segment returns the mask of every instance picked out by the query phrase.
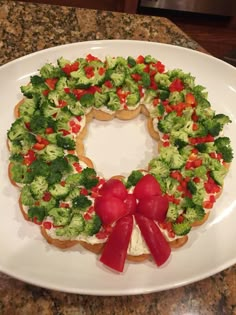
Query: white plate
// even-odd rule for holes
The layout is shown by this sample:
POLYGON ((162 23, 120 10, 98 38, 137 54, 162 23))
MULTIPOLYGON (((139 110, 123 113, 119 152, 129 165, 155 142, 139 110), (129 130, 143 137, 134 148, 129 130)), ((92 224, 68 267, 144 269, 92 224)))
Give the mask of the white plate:
MULTIPOLYGON (((235 225, 236 219, 236 201, 235 197, 236 173, 236 168, 234 160, 225 182, 223 195, 218 201, 207 223, 191 232, 188 244, 177 251, 173 251, 171 257, 165 265, 158 269, 152 262, 138 264, 126 263, 124 274, 117 274, 106 269, 99 262, 97 256, 77 247, 67 251, 63 251, 50 246, 42 238, 36 225, 24 221, 17 205, 18 191, 9 182, 7 173, 8 159, 8 152, 6 146, 6 133, 14 119, 13 114, 13 106, 21 99, 20 86, 28 82, 30 76, 46 62, 55 62, 61 55, 72 60, 78 57, 91 53, 101 58, 110 55, 134 56, 151 54, 160 60, 170 68, 181 68, 187 72, 191 72, 196 78, 197 83, 206 86, 209 91, 209 98, 216 111, 224 113, 230 116, 233 123, 225 129, 225 135, 231 137, 233 148, 236 148, 236 69, 230 65, 208 55, 187 49, 169 45, 146 42, 117 40, 119 41, 99 41, 79 43, 56 47, 26 56, 9 63, 0 68, 0 97, 1 101, 0 114, 1 119, 0 130, 0 181, 1 185, 0 198, 0 271, 27 282, 44 287, 74 293, 98 295, 127 295, 153 292, 185 285, 212 275, 236 263, 236 249, 235 245, 236 233, 235 225)), ((89 154, 107 176, 118 173, 127 173, 131 170, 148 162, 155 150, 153 144, 145 130, 144 120, 141 116, 135 120, 128 122, 94 122, 90 123, 91 132, 86 144, 89 154), (104 158, 115 150, 117 155, 121 151, 123 145, 125 154, 119 156, 116 163, 104 163, 104 158), (120 127, 127 129, 122 130, 122 136, 114 141, 115 134, 120 127), (107 141, 105 154, 101 147, 104 136, 107 141), (95 127, 99 132, 99 138, 95 139, 95 127), (134 136, 125 137, 125 134, 134 136), (138 138, 141 143, 135 142, 138 138), (115 149, 119 145, 121 149, 115 149)), ((115 158, 113 153, 107 161, 115 158)))

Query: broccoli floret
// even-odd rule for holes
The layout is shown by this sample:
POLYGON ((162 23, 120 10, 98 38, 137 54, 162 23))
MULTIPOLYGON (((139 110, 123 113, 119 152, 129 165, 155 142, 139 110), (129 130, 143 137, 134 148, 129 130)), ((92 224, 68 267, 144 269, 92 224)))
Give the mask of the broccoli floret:
POLYGON ((33 116, 31 117, 30 124, 30 128, 32 132, 36 134, 40 134, 44 133, 45 129, 47 128, 48 122, 46 117, 42 116, 40 112, 35 112, 33 116))
POLYGON ((57 134, 56 137, 57 145, 62 148, 66 150, 74 150, 75 148, 75 141, 70 135, 66 136, 62 136, 61 134, 57 134))
POLYGON ((109 109, 114 111, 119 109, 120 107, 120 100, 118 96, 115 92, 108 92, 109 98, 109 100, 107 104, 105 104, 109 109))
POLYGON ((150 76, 147 72, 143 72, 142 75, 142 84, 144 88, 148 88, 150 86, 151 82, 150 76))
POLYGON ((36 176, 32 182, 30 186, 30 187, 32 194, 35 199, 41 199, 48 188, 48 184, 46 178, 42 176, 36 176))
POLYGON ((210 104, 209 101, 204 98, 200 98, 195 96, 198 104, 196 108, 196 114, 199 118, 199 120, 205 120, 206 118, 208 119, 212 119, 214 115, 214 110, 212 109, 210 104))
POLYGON ((67 224, 65 227, 56 229, 56 235, 59 236, 74 237, 78 236, 84 229, 85 223, 84 219, 81 214, 75 213, 77 214, 74 214, 68 226, 67 224))
POLYGON ((42 77, 38 75, 35 75, 30 77, 30 81, 33 85, 37 85, 41 84, 45 82, 44 78, 42 78, 42 77))
POLYGON ((179 182, 175 179, 171 177, 167 177, 169 178, 165 178, 165 192, 170 195, 176 195, 180 194, 180 193, 177 188, 179 186, 179 182))
POLYGON ((76 174, 71 174, 67 176, 66 181, 66 183, 72 187, 77 186, 80 182, 81 175, 78 173, 74 173, 76 174))
MULTIPOLYGON (((82 106, 80 102, 79 101, 71 100, 68 104, 67 106, 69 110, 73 115, 78 116, 84 115, 84 111, 82 106)), ((64 99, 67 100, 67 98, 64 99)))
POLYGON ((19 163, 13 163, 10 169, 11 176, 12 180, 16 182, 17 183, 28 183, 32 181, 32 178, 27 177, 31 174, 28 174, 27 170, 27 166, 19 163))
POLYGON ((61 57, 57 59, 57 63, 60 68, 62 68, 66 66, 66 65, 71 63, 70 62, 69 60, 64 58, 65 57, 61 57))
POLYGON ((32 98, 37 95, 42 95, 42 92, 46 90, 48 90, 48 86, 45 84, 44 80, 38 78, 41 78, 38 76, 32 76, 30 80, 30 83, 26 85, 20 87, 21 91, 25 97, 32 98))
POLYGON ((155 82, 160 86, 158 87, 170 87, 168 86, 172 83, 171 82, 168 75, 163 73, 157 73, 154 77, 155 82))
POLYGON ((55 91, 56 90, 62 95, 66 94, 65 93, 64 89, 68 87, 68 81, 67 77, 63 76, 64 77, 60 77, 56 83, 55 87, 55 91))
POLYGON ((92 201, 87 197, 83 195, 80 195, 73 198, 72 203, 73 208, 74 208, 84 211, 89 207, 92 205, 92 201))
POLYGON ((149 167, 150 173, 152 173, 155 177, 160 178, 164 177, 168 177, 170 173, 170 171, 169 167, 165 161, 162 161, 158 158, 153 158, 149 163, 149 167))
POLYGON ((100 86, 105 82, 106 78, 106 72, 104 66, 104 65, 101 61, 95 60, 94 60, 90 62, 89 63, 88 65, 93 67, 93 74, 94 74, 91 79, 90 77, 90 81, 93 85, 97 85, 100 86))
POLYGON ((47 214, 50 209, 51 211, 51 209, 59 206, 58 200, 57 200, 51 196, 50 199, 51 200, 46 201, 43 199, 40 200, 40 206, 43 206, 46 210, 47 214))
POLYGON ((199 152, 203 153, 207 153, 214 152, 216 150, 215 146, 213 142, 207 142, 203 143, 200 143, 195 146, 199 152))
POLYGON ((192 200, 194 204, 201 206, 205 198, 206 194, 205 188, 201 187, 201 185, 197 185, 197 189, 196 193, 192 195, 192 200))
POLYGON ((58 157, 52 161, 51 160, 50 167, 50 171, 54 173, 58 173, 59 172, 63 174, 69 173, 71 170, 71 168, 68 162, 68 156, 70 155, 65 156, 67 157, 58 157))
POLYGON ((47 177, 48 184, 51 185, 55 184, 60 182, 63 176, 61 172, 57 172, 57 173, 51 171, 47 177))
POLYGON ((39 159, 38 159, 34 161, 33 161, 29 167, 29 170, 35 178, 35 176, 40 176, 47 177, 49 173, 49 165, 45 162, 39 159))
POLYGON ((187 182, 187 188, 190 192, 191 194, 195 194, 197 192, 197 188, 196 184, 192 181, 191 180, 187 182))
POLYGON ((180 103, 184 101, 184 96, 183 92, 173 91, 175 92, 171 92, 169 95, 169 100, 170 104, 176 104, 180 103))
POLYGON ((94 95, 90 93, 85 93, 87 94, 82 95, 80 99, 80 102, 83 107, 88 108, 89 108, 94 105, 94 95))
POLYGON ((172 228, 174 232, 177 236, 181 236, 185 235, 189 233, 191 229, 191 225, 189 221, 187 220, 182 221, 184 222, 178 223, 174 223, 172 224, 172 228))
POLYGON ((70 189, 70 191, 66 198, 67 201, 70 201, 81 194, 80 193, 81 188, 77 187, 75 187, 71 186, 70 189))
POLYGON ((144 63, 138 63, 133 67, 131 69, 131 74, 138 74, 142 75, 146 66, 144 63))
POLYGON ((197 177, 205 180, 206 178, 207 180, 207 170, 206 166, 202 165, 201 166, 194 168, 194 177, 197 177))
POLYGON ((165 119, 160 120, 158 123, 158 129, 163 133, 169 133, 174 130, 178 130, 182 128, 185 124, 186 122, 184 117, 177 116, 177 113, 174 111, 172 111, 163 118, 165 119))
POLYGON ((210 175, 218 185, 222 186, 224 181, 224 179, 228 171, 228 169, 223 166, 222 167, 220 170, 214 170, 210 172, 210 175))
POLYGON ((51 217, 52 215, 54 225, 61 226, 63 226, 69 223, 70 222, 71 214, 71 210, 68 208, 59 207, 57 208, 52 208, 48 213, 51 217))
POLYGON ((158 90, 158 94, 159 98, 163 101, 166 100, 169 96, 170 95, 170 91, 168 90, 160 89, 158 90))
POLYGON ((170 139, 171 143, 172 143, 180 149, 187 145, 188 145, 189 140, 188 135, 186 132, 181 129, 182 130, 173 130, 170 134, 170 139))
POLYGON ((61 148, 54 144, 49 144, 43 149, 39 151, 38 152, 38 153, 42 159, 43 160, 47 162, 50 162, 54 160, 59 157, 63 157, 64 156, 64 152, 63 148, 61 148))
POLYGON ((153 109, 155 110, 151 112, 151 116, 158 117, 163 116, 165 112, 165 108, 161 102, 159 105, 157 105, 155 109, 153 109))
POLYGON ((157 96, 157 91, 152 89, 147 89, 145 92, 145 93, 144 97, 142 101, 144 104, 148 104, 152 103, 152 102, 157 96))
POLYGON ((21 118, 22 117, 25 122, 29 122, 30 121, 30 117, 34 114, 36 107, 35 99, 31 98, 25 98, 23 102, 21 104, 19 108, 19 113, 21 118))
POLYGON ((128 76, 125 78, 125 82, 124 85, 126 89, 127 87, 127 90, 131 92, 135 92, 139 91, 138 85, 133 79, 128 76))
POLYGON ((182 69, 177 69, 179 68, 168 71, 168 74, 171 80, 172 81, 177 78, 182 79, 180 80, 184 83, 186 87, 193 88, 194 86, 195 77, 194 77, 189 73, 184 72, 182 69))
POLYGON ((9 140, 12 141, 25 139, 24 138, 27 132, 27 130, 25 126, 23 118, 17 118, 12 124, 10 130, 8 130, 7 135, 9 140))
POLYGON ((168 146, 170 147, 162 147, 160 150, 160 154, 159 156, 160 160, 164 161, 169 167, 171 169, 179 169, 185 164, 185 160, 179 152, 177 148, 173 146, 168 146))
POLYGON ((136 185, 137 183, 143 176, 142 172, 137 170, 133 170, 135 171, 132 171, 130 175, 128 177, 125 184, 127 189, 128 188, 129 188, 136 185))
POLYGON ((69 185, 65 184, 65 185, 61 183, 57 183, 53 184, 53 185, 49 187, 49 191, 51 194, 51 195, 57 199, 62 199, 66 197, 69 193, 70 189, 69 185))
POLYGON ((65 157, 65 159, 69 162, 67 163, 73 164, 75 162, 79 162, 79 159, 77 155, 69 154, 68 153, 65 157))
POLYGON ((123 72, 113 72, 110 76, 111 79, 113 84, 115 87, 119 87, 124 83, 125 79, 125 73, 123 72))
POLYGON ((28 209, 28 217, 33 220, 36 219, 38 223, 39 222, 42 222, 46 215, 46 209, 42 206, 33 206, 28 209))
POLYGON ((204 121, 204 125, 207 129, 209 133, 210 134, 215 137, 218 136, 223 127, 218 121, 213 118, 214 119, 211 119, 204 121))
POLYGON ((49 100, 45 100, 42 105, 41 107, 41 111, 43 115, 43 116, 47 117, 51 117, 58 113, 60 110, 60 108, 56 107, 55 108, 55 104, 52 104, 49 100))
POLYGON ((180 148, 180 149, 179 151, 184 160, 187 160, 190 155, 193 148, 192 146, 188 145, 187 146, 180 148))
POLYGON ((54 64, 48 63, 47 63, 40 69, 40 73, 41 77, 45 79, 50 78, 57 78, 63 75, 65 75, 64 74, 60 68, 53 65, 54 64))
POLYGON ((126 104, 129 106, 134 106, 139 102, 140 98, 140 94, 137 92, 133 93, 132 93, 127 96, 126 100, 126 104))
POLYGON ((169 202, 169 205, 168 210, 166 215, 166 219, 169 221, 173 222, 177 220, 175 219, 177 219, 179 215, 179 210, 177 209, 179 209, 177 205, 171 202, 169 202))
POLYGON ((102 223, 100 217, 96 214, 94 214, 92 218, 90 220, 86 220, 85 223, 85 225, 83 233, 89 236, 91 236, 95 234, 100 230, 102 223))
POLYGON ((86 167, 88 168, 83 169, 81 173, 80 174, 80 185, 84 186, 86 189, 90 189, 98 184, 99 180, 97 176, 96 171, 92 168, 86 167))
POLYGON ((233 148, 232 150, 230 139, 227 137, 220 137, 215 140, 215 144, 217 153, 221 153, 224 161, 230 163, 232 161, 233 157, 233 148))
POLYGON ((13 162, 22 163, 24 159, 21 153, 20 152, 18 153, 12 153, 9 158, 9 160, 13 162))
POLYGON ((23 205, 28 206, 33 206, 35 203, 35 198, 33 196, 29 185, 24 185, 21 190, 21 195, 20 200, 23 205))
POLYGON ((130 56, 128 56, 127 61, 128 65, 132 67, 134 67, 136 64, 136 62, 134 58, 130 56))
POLYGON ((95 92, 94 97, 94 106, 97 108, 102 107, 100 106, 106 105, 109 100, 109 98, 108 93, 103 93, 95 92))
POLYGON ((194 206, 196 207, 187 208, 183 215, 188 221, 188 222, 193 223, 197 221, 201 221, 204 218, 205 214, 205 210, 200 206, 194 206))
POLYGON ((144 61, 146 64, 155 63, 157 62, 157 59, 150 55, 146 55, 144 58, 144 61))

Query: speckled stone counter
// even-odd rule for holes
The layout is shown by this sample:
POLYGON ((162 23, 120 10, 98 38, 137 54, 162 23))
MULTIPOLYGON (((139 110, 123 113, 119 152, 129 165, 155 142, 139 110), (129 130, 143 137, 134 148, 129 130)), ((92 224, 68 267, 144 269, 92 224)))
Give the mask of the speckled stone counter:
MULTIPOLYGON (((204 52, 205 50, 170 21, 164 18, 133 15, 119 13, 54 6, 8 1, 0 1, 0 66, 21 56, 53 46, 75 42, 100 39, 130 39, 145 40, 171 44, 186 47, 204 52)), ((55 315, 76 315, 80 314, 113 315, 131 314, 140 315, 152 314, 175 315, 195 315, 199 314, 206 315, 236 315, 236 265, 224 271, 204 280, 176 289, 144 295, 115 297, 102 297, 71 294, 53 291, 30 285, 0 273, 0 315, 26 315, 30 314, 55 315)))

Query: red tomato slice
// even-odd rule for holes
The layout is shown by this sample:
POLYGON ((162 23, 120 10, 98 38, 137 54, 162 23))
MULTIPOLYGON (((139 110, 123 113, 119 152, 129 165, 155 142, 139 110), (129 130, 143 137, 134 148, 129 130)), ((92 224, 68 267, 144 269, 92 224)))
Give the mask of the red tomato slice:
POLYGON ((167 211, 168 210, 169 202, 167 196, 163 195, 159 196, 155 196, 145 197, 141 199, 140 200, 137 206, 137 211, 146 217, 153 220, 157 220, 158 222, 162 222, 165 220, 167 211))
POLYGON ((160 195, 162 194, 160 185, 157 181, 154 176, 150 174, 146 174, 139 180, 134 189, 134 196, 138 199, 144 198, 145 197, 149 197, 155 195, 160 195))
POLYGON ((141 231, 143 237, 155 261, 158 266, 160 266, 166 262, 170 255, 171 251, 170 247, 168 243, 159 228, 155 223, 154 221, 145 217, 140 214, 136 213, 135 216, 136 223, 137 223, 141 231))
POLYGON ((103 184, 103 185, 99 191, 100 194, 104 196, 111 195, 123 200, 126 198, 128 193, 127 192, 125 185, 121 181, 117 179, 111 178, 103 184))
POLYGON ((108 225, 116 221, 123 216, 126 215, 127 211, 123 201, 116 197, 112 196, 102 196, 95 199, 95 201, 94 208, 96 213, 97 213, 101 220, 104 225, 108 225))
POLYGON ((124 199, 124 203, 125 205, 127 210, 127 214, 134 214, 136 210, 137 202, 135 196, 132 194, 128 194, 125 200, 124 199))
POLYGON ((126 216, 119 219, 113 229, 104 247, 104 249, 100 258, 100 261, 107 266, 119 272, 123 272, 125 262, 127 255, 127 251, 133 227, 133 216, 126 216))

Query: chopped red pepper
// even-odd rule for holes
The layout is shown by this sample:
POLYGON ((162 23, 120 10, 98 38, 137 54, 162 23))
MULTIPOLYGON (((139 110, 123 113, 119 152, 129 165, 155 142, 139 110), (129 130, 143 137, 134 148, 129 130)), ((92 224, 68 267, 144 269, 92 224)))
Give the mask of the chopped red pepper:
POLYGON ((45 82, 48 87, 52 90, 54 90, 57 82, 59 80, 56 78, 48 78, 44 80, 46 81, 45 82))
POLYGON ((179 92, 183 90, 184 89, 184 85, 182 81, 178 78, 174 79, 176 80, 173 80, 169 87, 170 92, 178 91, 179 92))
POLYGON ((86 57, 86 61, 90 62, 96 60, 100 61, 99 60, 99 58, 92 55, 93 54, 88 54, 86 57))
POLYGON ((48 221, 44 221, 46 222, 43 222, 43 227, 46 229, 50 230, 52 227, 52 223, 48 221))
POLYGON ((46 134, 50 134, 54 133, 54 131, 52 127, 47 127, 49 128, 46 128, 45 132, 46 134))
POLYGON ((46 191, 44 194, 42 199, 45 201, 50 201, 52 196, 51 197, 51 193, 46 191))
POLYGON ((144 56, 140 55, 139 55, 136 60, 136 63, 139 64, 144 63, 144 56))
POLYGON ((25 154, 27 155, 24 155, 24 164, 28 166, 32 164, 34 160, 35 161, 36 160, 36 156, 34 151, 32 150, 27 150, 29 151, 25 154))

